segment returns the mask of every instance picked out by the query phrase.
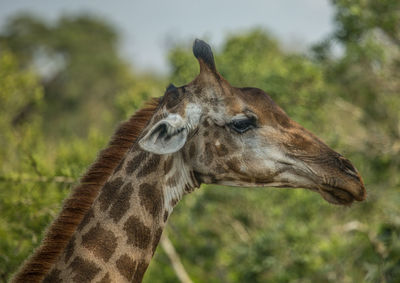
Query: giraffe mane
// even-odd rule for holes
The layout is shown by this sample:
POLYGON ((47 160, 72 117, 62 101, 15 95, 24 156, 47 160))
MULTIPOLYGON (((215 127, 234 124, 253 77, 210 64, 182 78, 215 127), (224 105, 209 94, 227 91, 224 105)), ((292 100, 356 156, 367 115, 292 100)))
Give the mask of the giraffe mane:
POLYGON ((104 185, 108 178, 119 164, 123 157, 139 136, 156 110, 160 102, 160 98, 153 98, 141 109, 120 125, 111 139, 107 147, 100 152, 96 160, 89 168, 84 176, 80 179, 80 184, 75 187, 70 195, 65 201, 62 210, 58 216, 49 227, 41 244, 27 261, 22 266, 15 276, 13 281, 18 282, 40 282, 50 269, 66 246, 71 237, 96 198, 100 190, 104 185))

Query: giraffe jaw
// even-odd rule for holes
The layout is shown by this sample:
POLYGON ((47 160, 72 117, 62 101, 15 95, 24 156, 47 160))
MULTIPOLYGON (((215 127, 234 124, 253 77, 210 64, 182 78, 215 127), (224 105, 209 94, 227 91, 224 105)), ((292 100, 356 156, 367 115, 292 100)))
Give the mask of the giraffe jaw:
POLYGON ((344 205, 348 206, 352 204, 354 200, 360 201, 364 199, 360 199, 352 194, 348 191, 344 189, 338 187, 324 186, 323 188, 318 190, 318 191, 324 199, 330 203, 337 205, 344 205))
POLYGON ((219 185, 232 186, 255 187, 264 187, 287 188, 302 188, 310 190, 318 193, 328 202, 335 205, 340 205, 349 206, 355 201, 361 201, 365 199, 365 195, 361 196, 352 194, 350 191, 343 188, 331 186, 326 184, 322 185, 316 183, 310 180, 306 181, 305 177, 302 184, 298 183, 296 184, 285 182, 272 182, 265 180, 258 180, 254 183, 250 183, 238 181, 226 181, 218 182, 219 185))

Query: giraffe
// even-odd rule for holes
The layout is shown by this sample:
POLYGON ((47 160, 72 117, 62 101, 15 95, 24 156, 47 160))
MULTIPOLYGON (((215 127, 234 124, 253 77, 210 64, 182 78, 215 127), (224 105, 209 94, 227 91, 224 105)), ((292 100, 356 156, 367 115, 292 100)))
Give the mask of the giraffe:
POLYGON ((340 205, 349 205, 354 201, 363 201, 366 197, 366 191, 361 177, 351 162, 330 148, 318 138, 293 120, 261 89, 247 87, 241 88, 233 87, 218 73, 210 46, 202 40, 196 39, 193 45, 193 52, 199 63, 200 73, 193 81, 181 87, 169 86, 163 96, 150 102, 148 106, 138 111, 118 129, 108 147, 100 155, 65 202, 61 213, 49 228, 41 245, 13 278, 15 282, 140 282, 155 251, 168 218, 179 201, 184 195, 192 192, 202 184, 215 184, 246 187, 292 187, 309 189, 318 193, 328 202, 340 205))

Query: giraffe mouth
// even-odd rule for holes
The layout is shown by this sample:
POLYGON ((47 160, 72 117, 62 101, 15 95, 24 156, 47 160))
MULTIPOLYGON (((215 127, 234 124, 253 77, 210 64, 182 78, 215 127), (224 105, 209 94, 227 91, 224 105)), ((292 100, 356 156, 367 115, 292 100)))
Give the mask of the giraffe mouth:
POLYGON ((357 198, 354 196, 348 191, 344 189, 337 187, 333 187, 328 185, 324 185, 323 188, 319 188, 318 191, 324 199, 330 203, 338 205, 351 205, 357 198))

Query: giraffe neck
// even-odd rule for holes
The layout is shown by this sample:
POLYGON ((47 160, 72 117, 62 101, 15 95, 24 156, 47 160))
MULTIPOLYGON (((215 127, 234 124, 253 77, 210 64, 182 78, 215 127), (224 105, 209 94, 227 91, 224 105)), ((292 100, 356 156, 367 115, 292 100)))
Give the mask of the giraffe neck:
POLYGON ((160 156, 143 151, 135 144, 110 177, 70 240, 67 246, 52 269, 46 277, 45 282, 110 282, 140 282, 148 266, 157 246, 166 222, 174 207, 184 194, 193 191, 198 185, 193 175, 188 169, 180 153, 160 156))

